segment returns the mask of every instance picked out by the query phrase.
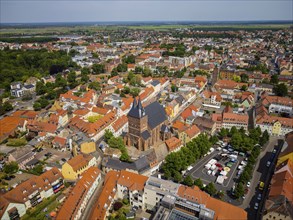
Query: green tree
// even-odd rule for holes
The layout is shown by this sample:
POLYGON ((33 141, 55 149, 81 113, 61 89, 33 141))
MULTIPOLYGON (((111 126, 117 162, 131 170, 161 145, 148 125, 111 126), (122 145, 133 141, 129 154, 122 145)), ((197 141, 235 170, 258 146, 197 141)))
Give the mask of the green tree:
POLYGON ((140 89, 138 88, 132 88, 130 91, 130 93, 133 97, 137 97, 139 95, 140 91, 140 89))
POLYGON ((98 74, 105 73, 105 65, 103 64, 93 64, 92 68, 93 72, 93 74, 98 74))
POLYGON ((41 104, 39 102, 35 102, 33 105, 34 110, 37 111, 41 110, 42 108, 41 104))
POLYGON ((88 88, 93 89, 97 91, 100 91, 101 87, 99 82, 91 82, 88 87, 88 88))
POLYGON ((12 107, 11 103, 7 102, 4 102, 3 105, 3 110, 7 112, 13 110, 13 105, 12 107))
POLYGON ((195 185, 199 187, 201 189, 203 189, 204 188, 202 180, 199 178, 197 179, 195 179, 194 184, 195 185))
POLYGON ((194 182, 190 175, 189 175, 185 177, 183 181, 183 184, 189 186, 193 186, 194 184, 194 182))
POLYGON ((3 168, 3 171, 8 174, 12 174, 17 172, 19 168, 18 169, 18 164, 16 162, 12 161, 12 162, 5 164, 3 168))
POLYGON ((168 169, 164 171, 164 176, 166 179, 170 179, 172 175, 171 174, 171 173, 168 169))
POLYGON ((287 86, 283 83, 279 83, 281 84, 276 85, 273 87, 273 91, 277 96, 281 96, 283 97, 288 95, 288 90, 287 86))
POLYGON ((178 87, 176 85, 172 84, 171 87, 171 91, 174 92, 178 91, 178 87))
POLYGON ((220 192, 219 190, 216 195, 220 200, 224 200, 223 199, 225 195, 225 193, 224 192, 220 190, 220 192))
POLYGON ((134 64, 135 62, 135 56, 131 54, 132 55, 126 56, 121 60, 125 63, 128 64, 134 64))
POLYGON ((176 171, 175 170, 174 177, 174 181, 178 183, 180 183, 182 180, 182 176, 180 172, 176 171))
POLYGON ((247 91, 248 87, 246 85, 242 85, 241 90, 243 91, 247 91))
POLYGON ((113 148, 117 148, 120 149, 124 147, 125 147, 123 140, 121 137, 115 138, 114 136, 112 137, 108 140, 108 143, 109 147, 113 148))
POLYGON ((244 187, 242 183, 240 181, 240 184, 239 182, 235 188, 234 194, 236 198, 239 198, 243 196, 245 191, 244 192, 244 187))
POLYGON ((246 83, 248 82, 249 78, 249 76, 248 75, 243 73, 243 74, 240 75, 241 79, 241 82, 246 83))
POLYGON ((125 63, 121 63, 123 64, 119 64, 117 67, 117 71, 120 72, 126 72, 127 70, 127 64, 125 63))
POLYGON ((105 132, 104 139, 105 137, 105 141, 107 144, 109 140, 114 136, 112 132, 108 129, 106 129, 105 132))
POLYGON ((216 195, 217 191, 213 183, 211 181, 204 189, 206 192, 212 196, 216 195))
POLYGON ((37 95, 41 95, 46 93, 46 86, 40 81, 39 80, 36 84, 36 93, 37 95))
POLYGON ((279 79, 277 74, 275 74, 271 76, 270 82, 271 84, 275 84, 275 85, 279 83, 279 79))

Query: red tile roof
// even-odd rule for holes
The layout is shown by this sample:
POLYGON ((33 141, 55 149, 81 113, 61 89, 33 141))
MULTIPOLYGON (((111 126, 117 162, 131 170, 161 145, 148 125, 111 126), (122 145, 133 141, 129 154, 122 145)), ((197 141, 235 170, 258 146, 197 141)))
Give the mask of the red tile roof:
POLYGON ((180 197, 192 202, 203 204, 208 208, 214 211, 215 212, 214 219, 217 220, 225 220, 229 219, 246 220, 247 218, 247 212, 242 209, 238 207, 234 206, 230 204, 217 199, 211 197, 206 193, 202 191, 196 186, 192 188, 181 185, 178 190, 178 194, 180 197))
POLYGON ((179 147, 181 144, 181 140, 175 137, 173 137, 169 139, 165 141, 165 142, 167 146, 169 151, 172 151, 179 147))
POLYGON ((96 167, 91 167, 83 173, 80 180, 78 180, 78 181, 71 192, 59 211, 56 218, 57 220, 72 219, 76 216, 77 212, 84 200, 87 195, 89 190, 100 174, 100 170, 96 167))

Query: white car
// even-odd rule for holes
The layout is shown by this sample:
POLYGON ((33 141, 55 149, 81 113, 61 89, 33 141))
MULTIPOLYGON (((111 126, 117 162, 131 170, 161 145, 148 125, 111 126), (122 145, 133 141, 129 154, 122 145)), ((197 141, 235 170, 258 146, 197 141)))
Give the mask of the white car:
POLYGON ((257 210, 259 206, 259 203, 256 202, 254 206, 254 209, 257 210))
POLYGON ((262 196, 262 194, 260 192, 257 197, 257 200, 261 200, 262 196))
POLYGON ((249 181, 247 184, 247 187, 250 187, 251 183, 249 181))

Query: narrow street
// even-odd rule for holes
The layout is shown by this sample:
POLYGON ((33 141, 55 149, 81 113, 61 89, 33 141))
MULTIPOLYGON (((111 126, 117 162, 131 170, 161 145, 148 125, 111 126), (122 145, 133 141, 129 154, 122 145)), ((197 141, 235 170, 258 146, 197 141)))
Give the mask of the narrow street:
POLYGON ((82 220, 86 220, 90 219, 90 216, 94 208, 95 204, 101 193, 103 188, 104 180, 105 175, 102 172, 101 180, 98 186, 89 200, 85 209, 82 214, 81 219, 82 220))

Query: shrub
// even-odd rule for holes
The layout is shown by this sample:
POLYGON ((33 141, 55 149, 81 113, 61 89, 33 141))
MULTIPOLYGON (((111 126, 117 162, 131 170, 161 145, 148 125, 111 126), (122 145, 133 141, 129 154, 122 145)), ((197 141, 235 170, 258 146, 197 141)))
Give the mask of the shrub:
POLYGON ((121 208, 122 208, 123 204, 120 202, 115 202, 113 206, 114 210, 117 211, 121 208))

